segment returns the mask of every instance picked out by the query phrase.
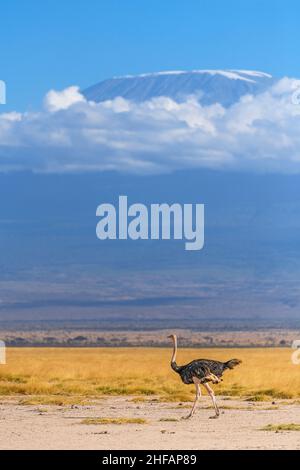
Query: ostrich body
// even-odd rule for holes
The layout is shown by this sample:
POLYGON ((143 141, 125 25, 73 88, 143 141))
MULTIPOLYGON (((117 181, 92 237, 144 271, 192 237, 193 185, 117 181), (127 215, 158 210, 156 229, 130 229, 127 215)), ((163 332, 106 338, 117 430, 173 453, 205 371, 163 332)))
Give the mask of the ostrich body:
POLYGON ((211 418, 218 418, 220 413, 216 401, 215 395, 212 389, 209 385, 209 381, 216 385, 222 381, 222 376, 225 371, 233 368, 241 363, 241 361, 237 359, 233 359, 223 363, 223 362, 207 359, 199 359, 182 366, 178 366, 176 362, 177 348, 177 336, 175 335, 168 336, 173 340, 173 353, 171 361, 171 368, 180 375, 181 379, 184 384, 195 384, 196 390, 196 396, 194 404, 190 413, 187 418, 192 417, 196 409, 197 403, 201 396, 200 384, 204 386, 211 398, 215 409, 215 415, 211 418))

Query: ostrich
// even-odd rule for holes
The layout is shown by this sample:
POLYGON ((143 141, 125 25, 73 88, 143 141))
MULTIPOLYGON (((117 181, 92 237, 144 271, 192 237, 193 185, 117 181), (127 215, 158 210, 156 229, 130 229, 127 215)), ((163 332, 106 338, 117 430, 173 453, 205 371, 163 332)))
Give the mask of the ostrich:
POLYGON ((243 361, 236 359, 229 360, 225 363, 213 360, 203 359, 194 360, 186 365, 180 366, 176 365, 177 345, 177 335, 171 335, 167 337, 173 339, 173 353, 171 361, 171 367, 175 372, 179 374, 184 384, 195 384, 196 390, 196 395, 194 403, 190 413, 186 419, 190 418, 194 415, 198 401, 201 396, 200 384, 204 386, 212 400, 215 411, 215 415, 210 418, 215 419, 219 417, 220 412, 216 400, 215 395, 209 384, 209 382, 216 384, 220 383, 223 379, 221 378, 224 372, 228 369, 232 369, 243 361))

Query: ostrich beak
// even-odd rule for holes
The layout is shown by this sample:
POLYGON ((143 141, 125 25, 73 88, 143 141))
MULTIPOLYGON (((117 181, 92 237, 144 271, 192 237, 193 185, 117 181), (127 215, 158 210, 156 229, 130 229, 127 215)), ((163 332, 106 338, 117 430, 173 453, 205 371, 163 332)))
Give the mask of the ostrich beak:
POLYGON ((173 337, 173 335, 171 335, 167 336, 168 339, 172 339, 173 337))

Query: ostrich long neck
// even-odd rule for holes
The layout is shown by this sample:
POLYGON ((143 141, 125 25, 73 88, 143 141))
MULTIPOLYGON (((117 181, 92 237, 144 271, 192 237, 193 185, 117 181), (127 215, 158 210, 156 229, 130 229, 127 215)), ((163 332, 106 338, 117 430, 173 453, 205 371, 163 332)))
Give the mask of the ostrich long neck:
POLYGON ((171 365, 172 369, 178 372, 179 368, 180 369, 176 363, 177 347, 177 338, 175 337, 173 337, 173 353, 171 361, 171 365))

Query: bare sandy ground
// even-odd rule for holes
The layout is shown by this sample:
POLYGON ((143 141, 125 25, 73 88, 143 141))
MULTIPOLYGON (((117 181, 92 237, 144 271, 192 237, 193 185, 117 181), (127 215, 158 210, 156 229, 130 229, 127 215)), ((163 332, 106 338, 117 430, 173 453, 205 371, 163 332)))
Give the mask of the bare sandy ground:
POLYGON ((223 408, 219 420, 209 420, 212 412, 208 398, 204 396, 195 416, 190 420, 181 420, 187 413, 186 405, 182 405, 152 401, 136 403, 127 397, 104 399, 88 406, 69 407, 20 405, 16 402, 3 402, 0 406, 0 446, 1 450, 16 449, 69 449, 112 450, 117 449, 168 450, 235 449, 300 449, 300 432, 294 431, 278 432, 262 431, 261 428, 269 424, 287 424, 300 422, 300 404, 282 403, 274 405, 267 403, 249 403, 244 401, 220 400, 220 404, 223 408), (147 424, 125 424, 93 425, 81 424, 84 418, 104 418, 141 418, 146 420, 147 424))

